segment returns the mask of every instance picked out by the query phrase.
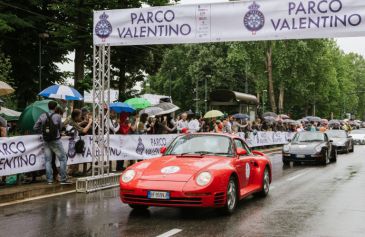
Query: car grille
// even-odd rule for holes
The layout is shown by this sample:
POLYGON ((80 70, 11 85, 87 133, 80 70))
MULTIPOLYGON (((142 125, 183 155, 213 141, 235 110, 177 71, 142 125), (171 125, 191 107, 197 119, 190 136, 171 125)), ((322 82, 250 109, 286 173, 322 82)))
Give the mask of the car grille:
POLYGON ((163 204, 170 205, 181 205, 196 206, 200 206, 202 203, 202 198, 195 197, 193 198, 176 198, 172 197, 168 200, 154 199, 148 199, 147 197, 128 194, 124 194, 123 197, 127 202, 136 203, 147 204, 151 205, 156 204, 165 205, 163 204))
POLYGON ((225 204, 225 193, 223 192, 219 193, 216 193, 214 196, 214 204, 217 206, 221 206, 225 204))

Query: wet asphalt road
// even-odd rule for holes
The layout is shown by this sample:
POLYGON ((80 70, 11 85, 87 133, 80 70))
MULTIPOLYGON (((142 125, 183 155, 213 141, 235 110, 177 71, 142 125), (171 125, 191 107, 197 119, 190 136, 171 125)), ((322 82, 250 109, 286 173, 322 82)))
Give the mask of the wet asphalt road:
POLYGON ((128 206, 120 203, 118 189, 107 190, 89 194, 79 194, 75 193, 18 204, 4 207, 0 207, 0 237, 33 236, 135 236, 154 237, 174 229, 180 232, 172 236, 252 236, 256 237, 267 236, 331 236, 348 237, 365 236, 365 146, 356 146, 355 153, 339 155, 337 163, 325 167, 305 165, 283 168, 280 154, 270 155, 273 163, 273 181, 269 196, 264 199, 250 197, 240 202, 238 209, 232 216, 221 216, 211 209, 202 209, 183 211, 173 208, 152 207, 147 211, 141 213, 132 211, 128 206))

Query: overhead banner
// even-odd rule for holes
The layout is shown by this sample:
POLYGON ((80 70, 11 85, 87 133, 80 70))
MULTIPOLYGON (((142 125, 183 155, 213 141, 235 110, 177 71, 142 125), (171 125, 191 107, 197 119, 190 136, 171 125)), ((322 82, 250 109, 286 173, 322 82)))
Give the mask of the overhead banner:
POLYGON ((283 39, 296 39, 319 38, 365 36, 365 1, 361 0, 260 0, 252 1, 170 6, 144 8, 94 11, 93 41, 95 45, 105 44, 116 45, 138 45, 192 43, 238 41, 278 40, 283 39))

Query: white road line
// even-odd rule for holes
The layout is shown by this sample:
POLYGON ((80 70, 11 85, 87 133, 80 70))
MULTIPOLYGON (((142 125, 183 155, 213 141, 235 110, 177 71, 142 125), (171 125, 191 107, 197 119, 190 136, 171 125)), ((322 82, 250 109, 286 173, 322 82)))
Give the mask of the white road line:
POLYGON ((289 181, 292 181, 310 172, 311 172, 311 170, 307 170, 307 171, 301 173, 297 175, 291 177, 285 180, 289 181))
POLYGON ((174 235, 182 231, 182 229, 175 229, 177 228, 173 229, 162 234, 155 237, 169 237, 174 235))
POLYGON ((10 202, 5 203, 1 203, 0 206, 1 207, 17 204, 31 201, 36 200, 52 197, 58 196, 66 194, 75 193, 76 191, 77 190, 72 190, 70 191, 69 191, 58 193, 46 195, 39 196, 31 198, 24 199, 22 200, 18 200, 10 202))

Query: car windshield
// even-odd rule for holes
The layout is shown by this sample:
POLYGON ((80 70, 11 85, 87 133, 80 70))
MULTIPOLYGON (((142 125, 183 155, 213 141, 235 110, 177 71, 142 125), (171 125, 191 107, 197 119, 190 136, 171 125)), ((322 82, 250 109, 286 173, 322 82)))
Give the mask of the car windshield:
POLYGON ((294 138, 293 141, 293 143, 306 142, 323 141, 324 141, 324 134, 319 132, 303 132, 301 133, 297 133, 294 138))
POLYGON ((221 156, 232 156, 233 152, 231 139, 229 137, 214 135, 187 135, 176 138, 171 145, 166 153, 168 155, 182 155, 195 154, 204 155, 209 154, 221 156))
POLYGON ((347 133, 345 131, 341 130, 331 130, 326 132, 329 138, 347 138, 347 133))

